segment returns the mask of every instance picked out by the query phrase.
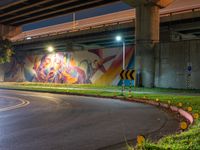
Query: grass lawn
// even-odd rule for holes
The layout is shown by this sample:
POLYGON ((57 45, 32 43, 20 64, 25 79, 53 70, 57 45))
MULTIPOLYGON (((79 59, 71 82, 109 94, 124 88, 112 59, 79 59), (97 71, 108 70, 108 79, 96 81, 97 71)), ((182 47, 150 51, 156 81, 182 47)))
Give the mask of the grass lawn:
MULTIPOLYGON (((62 93, 81 94, 100 96, 108 96, 106 97, 120 96, 121 92, 120 91, 121 87, 111 86, 89 85, 69 85, 65 84, 31 83, 0 83, 0 88, 11 89, 15 89, 35 91, 54 92, 62 93)), ((182 103, 184 109, 190 106, 193 108, 192 111, 193 114, 196 113, 200 114, 200 96, 194 94, 200 93, 200 90, 185 90, 165 89, 161 89, 135 88, 131 95, 132 99, 137 98, 143 98, 155 101, 157 99, 162 102, 166 103, 170 100, 171 104, 177 106, 178 103, 182 103)), ((193 125, 189 127, 187 131, 181 133, 168 136, 164 137, 158 141, 154 142, 148 140, 144 142, 141 146, 136 146, 135 148, 129 147, 130 150, 135 149, 158 150, 166 149, 167 150, 200 150, 200 120, 198 117, 195 121, 193 125)), ((130 96, 127 92, 124 97, 130 96)))

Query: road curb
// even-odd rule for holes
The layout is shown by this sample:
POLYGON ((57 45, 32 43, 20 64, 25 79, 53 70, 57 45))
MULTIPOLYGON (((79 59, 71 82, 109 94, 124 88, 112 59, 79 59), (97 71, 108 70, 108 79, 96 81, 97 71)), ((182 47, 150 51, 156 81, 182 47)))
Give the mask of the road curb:
POLYGON ((151 105, 164 108, 165 109, 167 109, 173 112, 177 113, 185 119, 186 119, 189 125, 193 124, 194 122, 194 120, 193 115, 188 112, 182 108, 181 108, 171 105, 164 103, 156 102, 151 100, 141 99, 135 99, 127 98, 127 100, 132 101, 133 101, 137 102, 151 105))

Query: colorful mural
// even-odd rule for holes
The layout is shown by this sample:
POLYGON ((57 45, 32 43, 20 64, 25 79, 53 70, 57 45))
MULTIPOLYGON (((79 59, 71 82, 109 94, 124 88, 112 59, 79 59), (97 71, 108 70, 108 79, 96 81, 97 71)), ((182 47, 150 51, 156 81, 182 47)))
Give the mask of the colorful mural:
MULTIPOLYGON (((122 54, 120 48, 114 48, 112 49, 97 49, 85 51, 69 52, 60 52, 49 54, 42 55, 16 56, 12 59, 11 63, 8 66, 4 77, 4 81, 13 81, 44 82, 57 83, 80 84, 119 84, 119 73, 121 70, 122 54)), ((133 61, 134 55, 133 57, 134 52, 133 48, 126 48, 126 63, 130 65, 133 61)))
POLYGON ((86 83, 86 76, 85 71, 80 68, 77 65, 73 58, 70 54, 56 53, 57 54, 44 55, 39 61, 37 57, 34 58, 34 68, 33 66, 34 74, 35 74, 32 79, 31 81, 40 82, 44 82, 63 83, 68 83, 72 84, 79 83, 86 83))

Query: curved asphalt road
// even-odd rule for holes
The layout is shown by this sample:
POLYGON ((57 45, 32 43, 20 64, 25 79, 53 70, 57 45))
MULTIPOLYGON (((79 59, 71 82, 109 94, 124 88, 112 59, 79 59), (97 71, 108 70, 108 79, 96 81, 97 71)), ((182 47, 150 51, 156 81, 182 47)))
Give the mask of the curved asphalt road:
POLYGON ((84 150, 109 149, 111 145, 115 145, 118 143, 123 142, 127 139, 135 139, 138 134, 150 134, 152 137, 176 131, 178 127, 178 122, 170 115, 152 106, 110 99, 96 98, 80 96, 74 96, 55 94, 17 91, 0 90, 0 149, 3 150, 84 150))

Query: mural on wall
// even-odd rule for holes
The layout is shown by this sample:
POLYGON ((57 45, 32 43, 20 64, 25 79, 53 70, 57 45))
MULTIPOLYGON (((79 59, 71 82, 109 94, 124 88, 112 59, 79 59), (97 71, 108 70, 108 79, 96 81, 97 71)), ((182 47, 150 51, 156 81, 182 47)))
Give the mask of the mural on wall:
MULTIPOLYGON (((3 80, 10 82, 14 81, 18 82, 22 81, 35 82, 45 82, 56 83, 79 84, 118 84, 119 80, 119 72, 121 71, 122 55, 120 48, 115 48, 111 49, 104 49, 106 50, 98 49, 90 50, 86 51, 68 52, 60 52, 49 54, 41 55, 19 56, 15 56, 12 61, 8 66, 3 80)), ((126 49, 126 60, 127 66, 133 59, 134 51, 132 47, 126 49)))
POLYGON ((72 84, 79 83, 86 83, 86 75, 84 71, 79 67, 77 65, 73 58, 70 54, 57 53, 55 54, 45 55, 40 59, 39 60, 36 56, 34 59, 34 65, 33 69, 34 71, 34 75, 32 75, 32 79, 29 81, 38 82, 44 82, 63 83, 68 83, 72 84))
POLYGON ((24 81, 24 64, 25 66, 24 60, 23 62, 24 57, 19 56, 17 57, 12 58, 11 63, 4 68, 8 69, 5 71, 4 80, 5 81, 17 82, 24 81))

